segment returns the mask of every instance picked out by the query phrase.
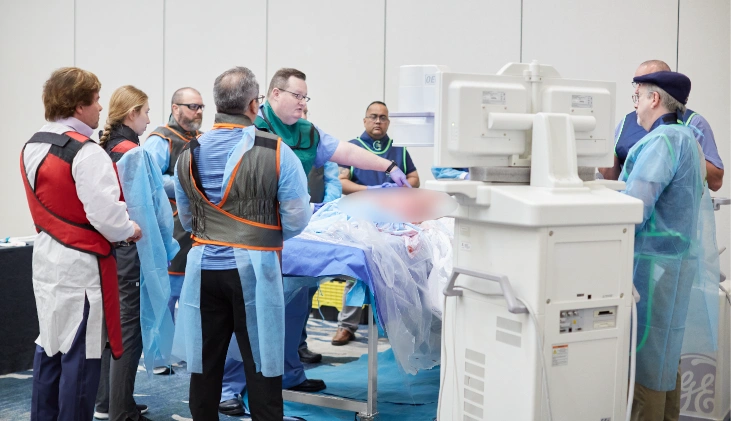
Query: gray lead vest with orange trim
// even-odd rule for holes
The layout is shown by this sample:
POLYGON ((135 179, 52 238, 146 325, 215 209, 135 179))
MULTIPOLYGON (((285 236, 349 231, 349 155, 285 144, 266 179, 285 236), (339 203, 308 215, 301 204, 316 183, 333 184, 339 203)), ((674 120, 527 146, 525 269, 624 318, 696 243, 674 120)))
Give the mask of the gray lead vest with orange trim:
MULTIPOLYGON (((169 144, 169 159, 167 169, 163 174, 173 176, 176 163, 180 155, 188 146, 190 141, 194 140, 202 134, 198 131, 194 132, 187 132, 179 126, 176 120, 171 116, 167 125, 156 128, 148 137, 155 135, 167 140, 169 144)), ((178 217, 177 208, 174 198, 169 198, 173 212, 174 226, 173 236, 178 242, 180 246, 180 250, 173 259, 168 269, 168 273, 172 275, 184 275, 187 262, 187 255, 192 246, 192 240, 189 233, 183 229, 178 217)))
POLYGON ((258 250, 267 250, 274 251, 283 249, 283 237, 277 196, 279 176, 279 149, 283 143, 278 137, 257 130, 253 148, 245 153, 234 170, 221 202, 217 205, 210 202, 203 192, 193 152, 199 145, 196 139, 191 142, 190 147, 181 154, 177 164, 179 181, 190 201, 190 208, 192 215, 192 234, 195 241, 202 244, 211 244, 258 250))
POLYGON ((194 132, 187 132, 179 126, 175 120, 171 116, 168 124, 157 128, 148 136, 158 136, 169 141, 169 159, 167 169, 164 174, 172 176, 174 173, 175 165, 180 155, 187 146, 189 142, 197 138, 202 134, 198 131, 194 132))

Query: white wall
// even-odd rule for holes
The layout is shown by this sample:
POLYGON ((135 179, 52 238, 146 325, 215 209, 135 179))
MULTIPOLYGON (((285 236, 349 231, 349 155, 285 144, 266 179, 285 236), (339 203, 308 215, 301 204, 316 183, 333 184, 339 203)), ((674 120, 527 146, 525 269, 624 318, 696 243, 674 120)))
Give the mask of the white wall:
POLYGON ((163 37, 163 1, 127 0, 123 2, 107 1, 100 8, 98 0, 75 0, 75 18, 74 22, 76 37, 74 45, 74 65, 93 72, 101 82, 100 102, 104 108, 101 115, 99 130, 103 129, 110 97, 115 89, 124 85, 133 85, 147 94, 151 108, 149 115, 152 123, 148 130, 154 129, 154 122, 162 120, 163 111, 158 104, 162 103, 163 37), (120 22, 118 29, 109 19, 113 16, 114 22, 120 22))
MULTIPOLYGON (((611 2, 596 0, 486 0, 478 2, 470 0, 379 0, 364 2, 280 0, 131 0, 124 2, 109 0, 30 0, 5 4, 0 19, 0 96, 7 101, 0 120, 6 135, 6 153, 0 154, 3 205, 0 209, 0 237, 31 234, 32 230, 18 168, 18 155, 23 144, 43 122, 41 86, 53 69, 74 64, 97 73, 102 82, 102 105, 106 105, 113 89, 124 84, 135 84, 150 96, 152 128, 165 122, 170 111, 170 98, 175 89, 189 85, 201 91, 206 106, 203 129, 211 127, 215 110, 212 95, 213 79, 234 64, 249 67, 258 77, 261 93, 265 93, 271 76, 280 67, 296 67, 307 73, 312 122, 344 141, 361 133, 365 105, 374 100, 385 100, 392 110, 397 108, 398 67, 405 64, 442 64, 460 72, 494 73, 506 62, 535 59, 555 66, 564 77, 607 80, 617 82, 617 118, 631 109, 631 77, 638 63, 648 59, 662 59, 691 77, 693 84, 690 106, 704 115, 713 126, 722 160, 731 164, 729 96, 716 93, 731 92, 729 0, 618 0, 611 2)), ((431 151, 412 147, 411 152, 423 180, 430 178, 431 151)), ((728 247, 731 212, 727 208, 717 214, 719 245, 728 247)), ((725 272, 730 273, 728 253, 721 262, 725 272)), ((719 195, 729 196, 728 176, 719 195)))
POLYGON ((4 132, 3 151, 0 156, 0 237, 33 234, 33 226, 27 206, 19 164, 19 158, 23 145, 44 123, 44 108, 41 100, 43 84, 54 69, 74 63, 74 28, 67 23, 74 22, 74 0, 62 0, 51 2, 40 0, 30 0, 22 2, 8 2, 3 5, 0 18, 0 96, 5 103, 0 114, 0 126, 4 132), (64 22, 59 30, 58 22, 64 22))
POLYGON ((161 103, 154 106, 165 109, 160 120, 152 122, 153 129, 157 125, 167 122, 171 109, 171 96, 180 87, 192 87, 200 91, 205 105, 202 130, 210 129, 215 115, 215 106, 213 100, 213 86, 215 78, 225 70, 235 66, 245 66, 252 70, 257 77, 260 87, 260 92, 264 93, 268 82, 266 78, 266 2, 258 0, 210 0, 203 2, 196 0, 165 1, 164 28, 165 26, 164 51, 155 52, 164 58, 164 71, 157 76, 164 84, 164 92, 161 103))
POLYGON ((363 130, 362 120, 367 105, 374 100, 382 100, 383 84, 384 8, 384 0, 374 0, 359 2, 324 0, 282 0, 269 2, 268 37, 267 83, 277 70, 283 67, 295 67, 307 74, 308 94, 312 99, 308 105, 311 121, 333 136, 346 141, 360 135, 363 130))

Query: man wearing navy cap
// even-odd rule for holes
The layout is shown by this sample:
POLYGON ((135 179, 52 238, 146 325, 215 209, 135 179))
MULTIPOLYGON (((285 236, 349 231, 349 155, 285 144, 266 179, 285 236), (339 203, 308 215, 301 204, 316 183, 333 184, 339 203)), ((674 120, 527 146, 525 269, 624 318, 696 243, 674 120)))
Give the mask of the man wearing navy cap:
MULTIPOLYGON (((692 129, 695 137, 702 147, 706 162, 707 180, 708 186, 712 191, 717 191, 721 188, 724 171, 723 163, 718 152, 713 132, 708 122, 704 117, 687 108, 681 119, 684 124, 692 129)), ((619 122, 615 130, 615 155, 614 166, 610 168, 600 168, 599 170, 605 179, 618 179, 628 152, 635 143, 647 134, 646 130, 636 122, 637 114, 633 111, 625 116, 623 120, 619 122)), ((641 76, 660 71, 670 71, 670 67, 664 62, 660 60, 649 60, 641 64, 635 73, 635 77, 641 76)))
POLYGON ((633 78, 637 91, 633 97, 636 107, 636 124, 648 132, 628 152, 619 179, 626 182, 625 193, 644 202, 643 221, 636 225, 634 252, 633 283, 642 298, 638 304, 637 321, 637 367, 632 420, 653 421, 677 420, 680 413, 680 381, 679 364, 692 286, 699 273, 698 254, 698 225, 702 195, 709 193, 703 185, 705 170, 703 154, 691 128, 683 124, 679 119, 686 111, 685 104, 690 92, 691 82, 686 76, 675 72, 661 71, 633 78))

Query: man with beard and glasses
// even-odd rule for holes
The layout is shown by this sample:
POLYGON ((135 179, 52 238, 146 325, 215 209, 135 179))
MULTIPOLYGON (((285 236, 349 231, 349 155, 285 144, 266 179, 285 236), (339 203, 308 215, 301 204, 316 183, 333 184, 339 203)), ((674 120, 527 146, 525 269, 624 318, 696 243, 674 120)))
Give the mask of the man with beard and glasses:
MULTIPOLYGON (((190 141, 198 138, 201 134, 200 129, 205 106, 199 91, 189 86, 176 90, 172 97, 171 106, 171 114, 167 124, 157 128, 150 134, 143 146, 150 154, 162 172, 165 191, 173 207, 174 229, 174 237, 180 245, 180 251, 172 261, 168 270, 170 280, 171 292, 169 304, 171 314, 175 320, 175 307, 180 295, 185 273, 186 259, 188 252, 192 246, 192 241, 189 233, 185 231, 179 221, 175 201, 175 195, 173 178, 175 165, 179 156, 190 141)), ((170 374, 172 369, 164 367, 154 369, 156 374, 170 374)))

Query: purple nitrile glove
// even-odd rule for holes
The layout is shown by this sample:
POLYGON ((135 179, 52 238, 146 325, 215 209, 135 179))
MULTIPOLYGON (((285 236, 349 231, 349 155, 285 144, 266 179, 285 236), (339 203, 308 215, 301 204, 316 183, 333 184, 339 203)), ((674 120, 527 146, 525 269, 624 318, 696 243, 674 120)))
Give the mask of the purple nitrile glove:
POLYGON ((471 174, 467 173, 464 179, 465 180, 470 180, 470 175, 471 174))
POLYGON ((313 214, 317 212, 324 204, 325 203, 314 203, 313 206, 313 214))
POLYGON ((407 187, 411 188, 412 187, 408 181, 403 171, 396 165, 390 172, 390 177, 395 183, 399 187, 407 187))
POLYGON ((395 183, 392 183, 386 182, 379 185, 367 186, 367 189, 371 189, 386 188, 398 187, 399 186, 395 183))

